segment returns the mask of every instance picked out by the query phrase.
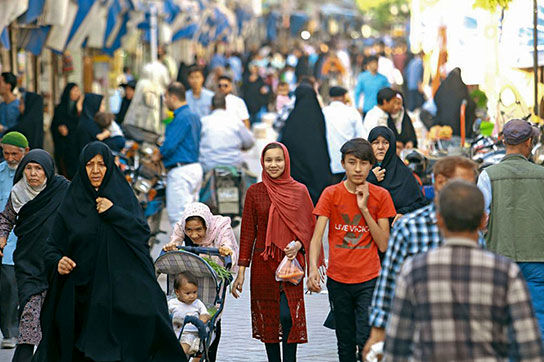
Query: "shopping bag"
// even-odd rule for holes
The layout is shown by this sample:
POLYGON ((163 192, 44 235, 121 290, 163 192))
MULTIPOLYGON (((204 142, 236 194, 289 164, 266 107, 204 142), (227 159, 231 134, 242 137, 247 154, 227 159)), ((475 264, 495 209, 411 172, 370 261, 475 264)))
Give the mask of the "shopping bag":
POLYGON ((296 286, 304 277, 304 271, 299 262, 295 259, 289 260, 286 255, 278 267, 276 271, 276 277, 275 277, 277 281, 290 282, 296 286))

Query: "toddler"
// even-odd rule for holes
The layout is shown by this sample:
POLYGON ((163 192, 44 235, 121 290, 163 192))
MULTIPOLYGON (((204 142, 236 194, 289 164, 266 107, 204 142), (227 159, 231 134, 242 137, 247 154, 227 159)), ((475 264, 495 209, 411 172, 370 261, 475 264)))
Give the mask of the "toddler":
POLYGON ((124 135, 119 125, 114 121, 115 117, 112 113, 98 112, 94 117, 95 122, 103 131, 96 136, 98 140, 103 142, 109 146, 112 151, 119 152, 125 147, 126 139, 125 141, 124 135))
MULTIPOLYGON (((207 323, 211 317, 204 303, 198 299, 198 282, 196 278, 188 272, 177 274, 174 281, 174 288, 177 298, 168 301, 169 312, 172 316, 175 334, 178 336, 183 326, 184 320, 186 316, 194 316, 199 318, 202 322, 207 323)), ((200 344, 197 327, 192 324, 187 323, 184 328, 180 339, 180 343, 184 351, 188 355, 198 352, 200 344)), ((199 361, 199 359, 193 359, 193 361, 199 361)))
POLYGON ((288 83, 284 82, 280 82, 278 85, 277 89, 276 104, 276 111, 279 112, 286 106, 291 103, 291 99, 289 96, 289 87, 288 83))

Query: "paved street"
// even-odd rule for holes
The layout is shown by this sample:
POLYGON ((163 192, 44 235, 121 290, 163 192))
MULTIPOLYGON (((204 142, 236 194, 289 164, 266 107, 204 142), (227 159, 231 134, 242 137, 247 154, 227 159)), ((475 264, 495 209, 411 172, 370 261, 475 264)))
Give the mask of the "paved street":
MULTIPOLYGON (((248 280, 241 298, 235 299, 230 295, 227 300, 222 323, 223 333, 218 352, 218 361, 233 362, 245 362, 250 361, 255 362, 266 361, 266 355, 263 344, 259 341, 251 338, 251 323, 249 299, 249 280, 248 280)), ((300 346, 298 353, 298 361, 328 362, 337 360, 335 333, 321 325, 329 312, 327 293, 320 294, 306 295, 305 299, 306 303, 307 321, 310 343, 300 346)), ((12 360, 13 350, 0 350, 0 362, 8 362, 12 360)), ((167 221, 163 216, 162 230, 170 230, 167 221)), ((155 247, 152 254, 155 259, 158 255, 159 248, 155 247)), ((160 235, 162 246, 166 241, 166 235, 160 235)))

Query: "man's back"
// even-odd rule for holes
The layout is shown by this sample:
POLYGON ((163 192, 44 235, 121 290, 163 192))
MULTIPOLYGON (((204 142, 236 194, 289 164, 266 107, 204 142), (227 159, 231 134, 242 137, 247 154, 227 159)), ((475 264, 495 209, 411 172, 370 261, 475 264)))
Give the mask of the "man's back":
POLYGON ((331 171, 336 174, 344 171, 341 164, 341 154, 339 151, 344 143, 354 138, 359 138, 363 137, 363 125, 361 116, 357 110, 339 101, 334 101, 330 104, 322 109, 326 123, 327 138, 329 153, 331 160, 331 171))
POLYGON ((516 353, 515 360, 528 360, 541 361, 544 356, 539 332, 526 286, 518 266, 508 259, 478 248, 475 242, 467 239, 451 238, 443 246, 408 260, 403 267, 398 279, 396 292, 387 332, 385 360, 402 360, 412 358, 419 361, 507 361, 510 353, 516 353), (509 335, 510 326, 514 333, 509 335))
POLYGON ((226 165, 239 166, 242 162, 242 149, 248 149, 253 145, 254 141, 252 134, 245 126, 241 120, 231 113, 222 109, 217 109, 208 116, 201 118, 202 125, 200 149, 200 162, 206 172, 217 166, 226 165))

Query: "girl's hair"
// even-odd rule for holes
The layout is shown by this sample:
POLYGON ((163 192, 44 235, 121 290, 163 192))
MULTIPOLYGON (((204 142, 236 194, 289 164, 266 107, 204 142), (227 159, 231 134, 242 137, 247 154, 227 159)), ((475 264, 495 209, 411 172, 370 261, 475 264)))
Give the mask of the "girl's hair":
POLYGON ((200 216, 194 215, 196 216, 191 216, 187 218, 186 219, 185 221, 186 223, 190 221, 200 221, 203 227, 206 229, 206 224, 204 219, 200 216))
POLYGON ((177 290, 179 289, 186 283, 192 284, 198 287, 198 280, 195 276, 188 272, 183 272, 176 275, 174 281, 174 289, 177 290))
POLYGON ((276 143, 272 143, 268 145, 263 149, 263 156, 268 150, 275 149, 282 149, 282 151, 283 151, 282 147, 278 144, 276 143))

